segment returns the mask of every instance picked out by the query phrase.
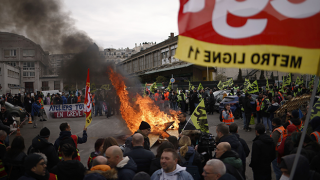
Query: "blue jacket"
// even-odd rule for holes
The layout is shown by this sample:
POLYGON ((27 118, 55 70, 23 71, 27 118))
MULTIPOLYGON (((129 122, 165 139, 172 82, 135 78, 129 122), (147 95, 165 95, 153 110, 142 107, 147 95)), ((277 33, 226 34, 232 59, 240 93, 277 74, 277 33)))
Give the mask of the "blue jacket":
POLYGON ((64 104, 67 104, 67 98, 65 96, 61 96, 62 100, 63 105, 64 104))
MULTIPOLYGON (((177 180, 193 180, 193 177, 186 171, 180 171, 179 173, 178 171, 178 176, 177 180)), ((162 170, 160 169, 153 173, 152 177, 151 175, 151 180, 160 180, 160 178, 162 175, 162 170)))
POLYGON ((129 157, 129 162, 128 160, 127 164, 120 168, 118 167, 116 168, 118 172, 118 179, 121 180, 132 180, 135 175, 137 171, 137 166, 133 159, 129 157))
POLYGON ((150 166, 152 161, 155 157, 153 153, 150 151, 143 148, 145 147, 141 146, 134 146, 132 150, 125 154, 124 155, 124 156, 128 156, 132 158, 137 165, 137 172, 143 171, 147 173, 149 173, 150 166))
MULTIPOLYGON (((60 144, 60 140, 67 136, 71 136, 72 135, 70 131, 63 131, 59 133, 61 134, 60 135, 59 138, 55 141, 54 146, 56 150, 57 152, 60 144)), ((87 142, 87 135, 86 131, 83 131, 83 136, 82 138, 78 136, 78 140, 77 143, 80 144, 87 142)))
POLYGON ((36 115, 35 114, 35 113, 38 114, 40 109, 41 109, 41 105, 38 105, 35 101, 32 105, 31 117, 32 116, 36 115))

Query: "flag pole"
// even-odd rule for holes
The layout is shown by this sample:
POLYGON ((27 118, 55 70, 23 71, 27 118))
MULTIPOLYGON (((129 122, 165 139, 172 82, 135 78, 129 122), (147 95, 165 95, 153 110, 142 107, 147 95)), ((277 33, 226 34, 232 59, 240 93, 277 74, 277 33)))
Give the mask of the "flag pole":
POLYGON ((301 136, 298 148, 294 161, 292 169, 290 173, 290 180, 292 180, 294 176, 295 172, 298 162, 300 154, 301 154, 302 146, 303 145, 307 130, 309 123, 309 122, 311 115, 311 110, 313 106, 316 93, 318 84, 319 82, 319 76, 316 76, 315 78, 314 85, 311 98, 310 100, 309 107, 305 123, 304 129, 301 136))

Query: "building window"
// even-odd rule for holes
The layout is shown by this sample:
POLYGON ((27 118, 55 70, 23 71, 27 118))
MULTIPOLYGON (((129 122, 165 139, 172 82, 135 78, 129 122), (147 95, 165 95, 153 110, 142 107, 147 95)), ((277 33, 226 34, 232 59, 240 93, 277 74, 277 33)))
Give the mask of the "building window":
POLYGON ((23 76, 26 77, 34 77, 35 76, 35 72, 23 72, 23 76))
POLYGON ((54 81, 54 90, 59 90, 60 92, 60 81, 54 81))
POLYGON ((15 67, 16 67, 16 62, 8 62, 7 64, 12 66, 15 67))
POLYGON ((23 56, 26 57, 31 57, 35 56, 35 50, 31 49, 29 50, 23 50, 23 56))
POLYGON ((48 81, 42 81, 42 90, 44 91, 49 90, 48 81))
POLYGON ((16 57, 16 50, 14 49, 10 49, 12 50, 4 50, 4 57, 16 57))
POLYGON ((34 62, 24 62, 23 65, 23 70, 35 70, 35 67, 34 62))

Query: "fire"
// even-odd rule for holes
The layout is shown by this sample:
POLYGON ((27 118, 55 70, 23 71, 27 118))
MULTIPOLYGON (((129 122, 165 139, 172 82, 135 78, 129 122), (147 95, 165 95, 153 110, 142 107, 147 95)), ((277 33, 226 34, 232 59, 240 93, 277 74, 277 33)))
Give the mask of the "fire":
POLYGON ((126 86, 124 82, 124 77, 117 73, 113 71, 110 67, 108 72, 110 80, 111 80, 112 84, 115 88, 120 100, 120 109, 122 117, 126 122, 129 129, 132 133, 139 129, 139 124, 140 126, 141 121, 145 121, 150 124, 152 133, 161 135, 166 126, 165 123, 174 122, 171 128, 176 129, 178 128, 178 119, 177 117, 179 112, 171 110, 170 112, 172 116, 168 116, 168 115, 161 111, 157 105, 155 105, 154 101, 148 97, 143 97, 137 93, 135 97, 136 101, 132 101, 127 90, 126 91, 126 86))

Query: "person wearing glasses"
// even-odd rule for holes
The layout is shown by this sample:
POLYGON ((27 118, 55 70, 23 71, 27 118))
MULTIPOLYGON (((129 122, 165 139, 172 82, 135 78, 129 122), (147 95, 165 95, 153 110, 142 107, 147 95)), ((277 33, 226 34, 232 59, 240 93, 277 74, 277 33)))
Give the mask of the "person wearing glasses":
POLYGON ((203 174, 204 180, 235 180, 237 179, 233 176, 227 173, 226 172, 226 168, 224 164, 221 160, 217 159, 212 159, 208 161, 207 162, 205 166, 204 165, 202 176, 203 174))

